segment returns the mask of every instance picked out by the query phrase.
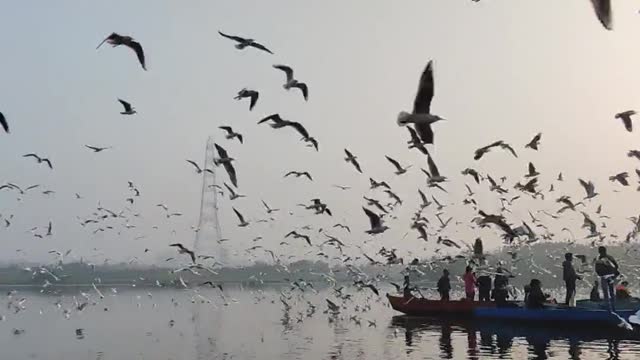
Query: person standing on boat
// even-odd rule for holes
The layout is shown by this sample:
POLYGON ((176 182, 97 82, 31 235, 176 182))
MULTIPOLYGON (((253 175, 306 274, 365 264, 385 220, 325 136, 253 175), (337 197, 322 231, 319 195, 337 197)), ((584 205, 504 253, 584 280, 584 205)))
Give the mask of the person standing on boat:
POLYGON ((601 246, 598 248, 599 256, 595 263, 595 271, 600 278, 604 299, 608 302, 609 310, 611 311, 615 311, 615 291, 614 286, 615 278, 620 274, 618 270, 618 265, 614 258, 608 254, 605 246, 601 246))
POLYGON ((437 284, 437 288, 440 295, 442 301, 449 301, 449 293, 451 289, 450 281, 449 276, 449 272, 446 268, 445 270, 444 268, 442 277, 438 280, 437 284))
POLYGON ((595 302, 600 302, 601 300, 600 294, 599 291, 599 284, 598 280, 595 280, 590 295, 590 301, 595 302))
POLYGON ((464 273, 463 278, 465 289, 466 299, 470 301, 474 301, 475 297, 475 289, 477 282, 476 275, 472 270, 471 266, 467 266, 465 270, 465 275, 464 273))
POLYGON ((403 296, 405 300, 408 300, 412 298, 413 297, 412 293, 412 289, 410 283, 410 279, 409 275, 405 275, 404 278, 403 296))
POLYGON ((491 301, 491 283, 492 285, 491 277, 488 275, 480 275, 477 280, 479 296, 479 301, 491 301))
POLYGON ((573 258, 573 253, 565 253, 565 260, 562 265, 563 265, 563 279, 565 282, 566 287, 566 291, 565 304, 568 306, 575 307, 576 281, 582 279, 576 272, 572 262, 573 258))

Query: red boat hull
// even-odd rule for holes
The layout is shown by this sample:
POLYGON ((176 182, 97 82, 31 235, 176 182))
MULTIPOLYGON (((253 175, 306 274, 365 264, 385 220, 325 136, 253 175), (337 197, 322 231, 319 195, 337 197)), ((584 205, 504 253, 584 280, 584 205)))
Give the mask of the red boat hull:
POLYGON ((408 315, 419 316, 431 316, 435 315, 444 316, 472 316, 474 308, 494 308, 496 303, 490 302, 485 302, 462 300, 447 301, 433 300, 429 300, 422 298, 412 298, 408 300, 400 296, 394 296, 387 294, 387 297, 393 309, 408 315))

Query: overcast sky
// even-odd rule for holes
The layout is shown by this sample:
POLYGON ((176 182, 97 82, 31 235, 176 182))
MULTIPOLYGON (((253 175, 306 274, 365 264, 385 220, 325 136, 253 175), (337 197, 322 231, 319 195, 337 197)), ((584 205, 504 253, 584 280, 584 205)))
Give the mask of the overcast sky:
MULTIPOLYGON (((281 210, 276 221, 239 228, 227 197, 219 202, 221 226, 229 252, 243 254, 243 249, 257 244, 274 250, 277 255, 314 258, 318 250, 308 247, 303 240, 288 239, 291 245, 278 246, 287 231, 310 223, 314 244, 325 240, 316 230, 321 227, 353 246, 347 252, 358 255, 357 244, 370 254, 383 246, 398 249, 401 256, 429 256, 434 252, 435 236, 427 244, 409 231, 410 217, 419 202, 418 187, 450 205, 443 216, 463 223, 447 227, 442 236, 470 242, 481 235, 488 247, 500 246, 499 233, 492 229, 473 231, 467 227, 475 211, 460 204, 465 195, 464 182, 472 185, 481 209, 498 213, 499 202, 486 183, 477 186, 459 174, 468 165, 497 178, 506 175, 510 186, 521 179, 530 160, 542 174, 540 182, 546 191, 561 170, 566 177, 544 201, 522 200, 505 217, 515 226, 528 219, 527 209, 559 209, 553 200, 562 194, 583 198, 577 177, 593 180, 600 195, 585 208, 592 215, 599 203, 612 218, 605 232, 624 235, 631 225, 625 218, 637 214, 636 160, 626 157, 627 150, 640 147, 637 133, 627 133, 613 114, 638 107, 640 17, 634 0, 617 0, 614 5, 615 31, 604 31, 587 0, 490 0, 336 1, 112 1, 105 3, 74 1, 4 3, 0 9, 0 40, 2 44, 0 110, 10 122, 11 135, 0 134, 0 182, 42 186, 18 199, 16 191, 0 191, 0 213, 3 219, 13 215, 9 229, 0 225, 1 260, 52 261, 49 249, 72 250, 73 259, 127 261, 137 256, 143 263, 160 263, 175 252, 166 245, 177 240, 192 247, 199 214, 202 179, 185 160, 203 161, 206 139, 212 135, 235 159, 240 192, 248 196, 232 203, 252 222, 266 217, 260 199, 281 210), (427 187, 419 167, 426 167, 425 156, 406 148, 407 132, 395 124, 398 111, 411 109, 420 74, 429 60, 434 59, 436 92, 431 111, 449 119, 435 125, 435 146, 429 147, 443 175, 449 176, 448 195, 427 187), (387 201, 386 194, 368 191, 368 177, 387 181, 405 202, 387 223, 392 229, 374 238, 364 233, 369 224, 362 210, 362 194, 387 201), (301 122, 320 143, 319 153, 307 148, 290 129, 276 131, 255 122, 272 113, 301 122), (148 71, 142 71, 133 53, 126 47, 94 49, 105 36, 114 31, 140 40, 146 54, 148 71), (270 66, 280 63, 293 66, 297 78, 309 84, 309 101, 305 103, 298 91, 283 90, 284 74, 270 66), (474 163, 473 150, 500 138, 512 144, 520 154, 518 160, 499 150, 474 163), (274 51, 275 56, 252 49, 238 51, 217 30, 256 39, 274 51), (80 227, 81 220, 92 218, 98 203, 130 217, 96 226, 80 227), (318 216, 295 205, 319 196, 332 209, 334 217, 318 216), (247 101, 234 102, 233 95, 244 86, 260 91, 260 100, 250 113, 247 101), (224 139, 220 125, 230 125, 245 136, 245 145, 224 139), (625 189, 608 181, 608 176, 629 170, 632 186, 625 189), (345 146, 360 158, 364 176, 342 160, 345 146), (397 177, 384 154, 413 166, 407 174, 397 177), (32 151, 52 159, 54 171, 21 156, 32 151), (289 170, 310 170, 314 182, 282 176, 289 170), (117 97, 131 102, 139 114, 122 117, 117 97), (124 200, 131 196, 126 182, 133 181, 142 194, 131 207, 124 200), (543 132, 539 153, 523 147, 537 132, 543 132), (158 202, 185 215, 167 219, 158 202), (82 146, 86 144, 114 148, 96 155, 82 146), (54 235, 40 240, 30 230, 42 235, 51 219, 54 235), (351 234, 330 227, 338 221, 352 226, 351 234), (116 228, 93 235, 94 229, 108 224, 116 228), (349 191, 337 190, 332 184, 353 186, 349 191), (45 189, 55 190, 54 195, 42 195, 45 189)), ((568 235, 559 231, 564 225, 583 238, 582 215, 575 213, 550 223, 559 241, 568 235)), ((437 231, 433 207, 425 211, 437 231)), ((220 167, 219 184, 229 179, 220 167)), ((215 251, 205 243, 202 252, 215 251)), ((262 251, 254 256, 266 259, 262 251)))

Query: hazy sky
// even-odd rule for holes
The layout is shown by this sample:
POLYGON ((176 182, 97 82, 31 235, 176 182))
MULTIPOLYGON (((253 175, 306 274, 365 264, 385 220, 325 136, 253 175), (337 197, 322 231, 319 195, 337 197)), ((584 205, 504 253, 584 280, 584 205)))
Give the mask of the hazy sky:
MULTIPOLYGON (((0 37, 2 44, 0 108, 10 123, 12 134, 0 134, 0 181, 22 185, 41 184, 41 188, 16 200, 16 192, 0 191, 0 215, 14 217, 10 228, 0 226, 1 260, 53 261, 49 249, 73 249, 74 258, 128 260, 135 256, 145 263, 158 262, 175 253, 166 246, 176 240, 191 246, 195 237, 191 227, 197 225, 202 180, 184 159, 203 161, 207 136, 214 136, 236 160, 240 191, 248 196, 233 203, 250 221, 266 218, 260 199, 282 210, 276 222, 239 229, 228 198, 220 202, 221 227, 231 252, 260 243, 283 257, 313 251, 301 240, 290 239, 291 246, 277 246, 289 230, 307 224, 328 229, 337 221, 351 225, 351 236, 334 228, 329 231, 351 245, 361 245, 369 253, 383 247, 399 249, 399 256, 427 256, 433 253, 435 236, 426 244, 412 231, 403 239, 418 201, 418 187, 446 203, 457 203, 444 211, 464 224, 448 227, 442 234, 453 239, 471 241, 479 235, 492 247, 501 244, 495 229, 472 232, 466 227, 475 212, 460 205, 465 193, 461 170, 468 166, 499 176, 510 176, 509 185, 521 179, 530 160, 542 174, 540 181, 545 191, 561 170, 566 178, 545 201, 523 200, 506 217, 514 226, 527 219, 527 209, 558 210, 553 200, 563 193, 578 199, 584 196, 576 178, 592 179, 601 195, 586 208, 592 214, 599 203, 612 218, 606 231, 625 234, 631 224, 625 218, 636 214, 636 160, 626 157, 627 150, 639 147, 636 133, 627 133, 613 114, 639 106, 635 86, 640 82, 639 15, 633 0, 616 0, 614 11, 615 31, 604 31, 587 0, 482 0, 419 0, 396 2, 378 0, 305 2, 301 1, 113 1, 106 3, 77 1, 17 2, 1 6, 0 37), (420 74, 429 59, 434 59, 436 92, 431 111, 449 120, 435 125, 436 140, 432 152, 442 174, 450 177, 449 195, 427 187, 419 167, 426 167, 425 157, 406 147, 407 133, 395 120, 399 110, 410 110, 420 74), (368 193, 368 177, 388 181, 405 203, 387 223, 392 229, 374 239, 363 233, 369 224, 361 209, 364 193, 386 201, 385 193, 368 193), (131 208, 129 223, 137 228, 124 229, 125 220, 112 221, 115 230, 92 234, 94 227, 81 228, 79 219, 91 218, 98 203, 117 212, 127 207, 127 181, 133 181, 142 193, 131 208), (320 153, 305 147, 291 129, 276 131, 255 122, 272 113, 303 123, 320 144, 320 153), (144 47, 149 72, 143 71, 128 48, 94 47, 112 31, 135 37, 144 47), (284 75, 270 66, 280 63, 293 66, 297 78, 308 83, 311 98, 305 103, 298 92, 283 90, 284 75), (217 30, 257 39, 275 52, 275 56, 252 49, 238 51, 217 30), (477 163, 472 160, 474 149, 499 139, 510 142, 520 153, 518 160, 501 151, 493 151, 477 163), (320 196, 334 212, 333 218, 313 215, 295 205, 320 196), (260 101, 251 113, 246 102, 235 102, 232 97, 244 86, 261 91, 260 101), (342 160, 345 146, 359 156, 365 175, 361 175, 342 160), (413 165, 409 173, 397 178, 384 154, 413 165), (625 189, 608 181, 608 175, 629 170, 633 186, 625 189), (219 125, 230 125, 245 136, 245 145, 225 139, 219 125), (31 151, 51 158, 54 171, 21 156, 31 151), (130 101, 140 113, 133 116, 121 116, 117 97, 130 101), (28 231, 37 225, 41 234, 50 219, 54 225, 53 237, 37 239, 28 231), (315 181, 281 177, 289 170, 310 170, 315 181), (537 132, 543 132, 540 152, 522 149, 537 132), (184 217, 167 219, 157 203, 164 203, 184 217), (84 148, 84 144, 114 147, 97 155, 84 148), (349 192, 330 187, 332 183, 353 186, 349 192), (50 197, 40 194, 46 188, 57 192, 50 197), (250 240, 257 236, 265 237, 255 244, 250 240)), ((497 213, 500 203, 485 183, 473 186, 480 208, 497 213)), ((567 236, 559 230, 565 225, 581 236, 582 215, 575 213, 552 225, 560 241, 567 236)), ((326 240, 314 230, 313 243, 326 240)), ((217 178, 228 182, 226 173, 220 172, 217 178)), ((424 213, 436 222, 431 208, 424 213)))

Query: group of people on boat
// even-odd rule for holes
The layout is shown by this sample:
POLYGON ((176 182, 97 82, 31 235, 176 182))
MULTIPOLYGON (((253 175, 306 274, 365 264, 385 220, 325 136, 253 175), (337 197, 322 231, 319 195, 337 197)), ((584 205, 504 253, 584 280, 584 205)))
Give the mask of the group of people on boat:
MULTIPOLYGON (((494 301, 497 306, 516 306, 509 302, 509 278, 514 276, 502 266, 499 261, 493 282, 489 273, 477 276, 472 267, 468 265, 462 277, 464 284, 465 300, 474 301, 477 287, 479 295, 478 301, 494 301)), ((628 281, 622 281, 616 286, 616 281, 620 275, 618 264, 612 256, 608 254, 605 246, 599 246, 598 251, 598 257, 595 262, 595 271, 599 280, 595 281, 590 296, 590 300, 596 302, 602 301, 600 295, 599 286, 602 290, 603 297, 611 311, 615 311, 615 299, 628 299, 632 297, 628 287, 628 281)), ((573 262, 573 253, 566 253, 562 266, 566 292, 564 305, 576 307, 576 283, 582 278, 575 269, 573 262)), ((538 309, 556 300, 551 300, 551 296, 543 291, 541 280, 533 279, 524 288, 525 297, 524 301, 526 308, 538 309)), ((449 301, 451 288, 450 273, 448 269, 443 269, 442 275, 437 282, 437 290, 442 301, 449 301)), ((405 298, 413 297, 408 275, 405 276, 404 293, 405 298)))

